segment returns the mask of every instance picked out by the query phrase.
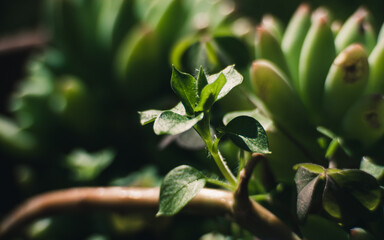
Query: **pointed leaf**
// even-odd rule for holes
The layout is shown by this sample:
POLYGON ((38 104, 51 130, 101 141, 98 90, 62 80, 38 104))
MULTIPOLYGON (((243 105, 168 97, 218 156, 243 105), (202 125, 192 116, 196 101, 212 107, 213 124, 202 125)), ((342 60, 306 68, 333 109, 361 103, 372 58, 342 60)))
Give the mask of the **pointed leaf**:
POLYGON ((313 179, 306 185, 302 188, 302 190, 298 193, 297 202, 297 212, 298 218, 303 221, 306 217, 310 209, 315 189, 316 186, 319 180, 319 176, 318 176, 313 179))
POLYGON ((222 74, 220 74, 216 81, 205 86, 202 90, 200 96, 200 101, 198 105, 196 106, 195 111, 197 112, 201 112, 209 110, 217 99, 218 96, 221 90, 226 82, 226 77, 222 74))
POLYGON ((194 112, 194 108, 196 104, 197 96, 197 86, 196 79, 192 76, 189 74, 180 72, 173 66, 171 81, 171 86, 173 90, 180 99, 184 106, 188 114, 193 114, 194 112))
POLYGON ((247 116, 241 116, 237 117, 228 123, 224 130, 226 134, 228 134, 232 141, 239 147, 247 151, 254 152, 262 153, 267 154, 265 153, 270 153, 269 148, 268 139, 264 129, 259 122, 255 119, 251 117, 247 116))
POLYGON ((243 77, 240 73, 235 70, 234 65, 232 65, 225 68, 225 69, 218 73, 210 76, 208 78, 208 83, 212 83, 222 74, 224 75, 226 79, 226 83, 225 84, 221 90, 216 100, 218 100, 222 98, 226 95, 235 87, 242 83, 243 79, 243 77))
POLYGON ((163 111, 161 110, 156 110, 150 109, 152 110, 140 111, 138 112, 140 117, 140 123, 141 125, 145 125, 154 121, 163 111))
MULTIPOLYGON (((140 123, 141 125, 145 125, 151 122, 155 121, 155 120, 160 114, 164 112, 163 110, 156 110, 150 109, 152 110, 140 111, 138 113, 140 117, 140 123)), ((169 110, 173 112, 181 115, 185 115, 186 113, 185 109, 182 103, 180 101, 176 106, 169 110)))
POLYGON ((180 115, 174 112, 170 111, 165 111, 159 115, 155 121, 154 126, 154 131, 157 135, 164 134, 168 134, 173 135, 181 133, 186 131, 193 127, 193 126, 203 118, 203 113, 199 114, 198 116, 194 117, 193 118, 182 115, 180 115))
POLYGON ((199 101, 201 97, 201 93, 203 89, 207 84, 208 86, 208 81, 204 71, 202 67, 201 65, 200 67, 197 79, 197 90, 199 101))
MULTIPOLYGON (((311 204, 313 200, 313 196, 316 186, 319 181, 319 174, 315 172, 313 172, 309 170, 305 167, 299 167, 295 176, 295 181, 298 195, 297 200, 297 213, 300 220, 304 220, 306 217, 310 208, 311 204)), ((311 165, 313 164, 309 164, 307 165, 311 165)))
POLYGON ((160 190, 160 197, 159 210, 156 216, 169 216, 173 215, 177 213, 192 199, 197 195, 204 186, 206 182, 205 176, 197 170, 189 166, 183 165, 174 169, 168 173, 165 177, 160 190))

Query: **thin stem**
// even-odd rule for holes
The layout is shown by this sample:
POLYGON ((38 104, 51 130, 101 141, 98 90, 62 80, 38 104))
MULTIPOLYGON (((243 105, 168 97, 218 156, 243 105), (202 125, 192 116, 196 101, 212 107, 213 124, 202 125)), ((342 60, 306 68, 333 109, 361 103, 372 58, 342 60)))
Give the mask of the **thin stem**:
MULTIPOLYGON (((207 147, 207 148, 223 176, 228 181, 231 186, 234 186, 231 188, 236 188, 237 184, 237 180, 229 168, 224 159, 220 153, 217 147, 218 142, 214 142, 212 138, 210 127, 210 114, 209 112, 205 112, 204 117, 195 127, 196 130, 199 134, 205 143, 207 147)), ((216 139, 215 141, 217 140, 218 141, 220 139, 216 139)))
POLYGON ((229 183, 231 186, 236 187, 237 185, 237 180, 233 174, 232 173, 219 151, 214 151, 208 147, 209 152, 210 150, 211 155, 219 169, 225 178, 229 183))
POLYGON ((258 228, 263 229, 267 231, 271 230, 270 222, 273 222, 273 225, 278 224, 281 231, 275 233, 271 233, 267 235, 258 235, 262 238, 275 239, 300 239, 297 235, 292 232, 284 223, 273 214, 269 215, 269 220, 264 222, 260 222, 260 215, 256 213, 260 210, 255 210, 262 206, 255 203, 257 202, 250 200, 248 192, 248 184, 251 177, 254 168, 257 163, 265 158, 264 154, 254 153, 250 159, 247 162, 245 166, 240 173, 240 178, 239 182, 238 187, 234 193, 234 210, 236 218, 236 222, 240 223, 240 225, 244 226, 249 224, 253 224, 253 222, 259 222, 258 228))
POLYGON ((209 183, 213 184, 217 186, 222 187, 231 191, 235 191, 236 189, 236 187, 232 185, 222 181, 216 179, 208 178, 205 180, 209 183))

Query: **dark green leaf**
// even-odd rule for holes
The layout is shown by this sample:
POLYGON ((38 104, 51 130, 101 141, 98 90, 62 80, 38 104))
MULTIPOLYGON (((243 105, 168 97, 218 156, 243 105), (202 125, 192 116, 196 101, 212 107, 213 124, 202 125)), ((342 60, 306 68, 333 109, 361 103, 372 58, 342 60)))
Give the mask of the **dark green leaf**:
POLYGON ((384 179, 384 166, 379 165, 375 163, 370 159, 368 157, 364 157, 362 161, 361 160, 360 168, 361 170, 366 172, 370 174, 379 180, 384 179))
POLYGON ((252 117, 260 122, 263 127, 266 128, 266 126, 268 126, 272 124, 272 120, 269 118, 268 118, 261 114, 259 109, 254 109, 256 110, 241 111, 237 111, 228 113, 224 115, 223 120, 223 124, 226 125, 232 120, 237 117, 242 116, 247 116, 252 117))
POLYGON ((198 116, 194 117, 193 118, 181 115, 171 111, 164 111, 159 115, 155 121, 154 126, 154 131, 157 135, 164 134, 168 134, 173 135, 181 133, 186 131, 190 129, 191 128, 203 118, 203 113, 199 114, 198 116))
POLYGON ((333 222, 319 216, 313 215, 309 215, 304 225, 300 226, 303 236, 308 240, 348 240, 348 233, 343 230, 337 223, 333 222))
POLYGON ((323 200, 322 204, 325 211, 331 216, 335 218, 340 219, 342 218, 342 211, 340 203, 340 198, 339 194, 341 194, 341 190, 333 181, 328 175, 326 178, 326 183, 323 194, 323 200))
POLYGON ((173 66, 171 81, 171 86, 173 90, 180 99, 185 108, 187 113, 189 114, 193 114, 197 99, 197 83, 195 78, 189 74, 180 72, 173 66))
POLYGON ((328 173, 328 176, 332 178, 337 185, 352 194, 352 196, 358 200, 364 207, 371 211, 375 210, 379 206, 381 198, 381 192, 377 180, 371 175, 363 171, 355 169, 350 169, 332 173, 328 173))
POLYGON ((199 104, 196 106, 195 111, 198 112, 206 111, 210 109, 216 100, 218 95, 220 91, 223 87, 226 82, 226 77, 222 74, 220 74, 216 81, 205 86, 201 91, 199 104))
POLYGON ((251 117, 247 116, 239 116, 230 121, 225 128, 224 131, 237 146, 247 151, 261 153, 265 154, 270 153, 269 148, 267 135, 266 135, 265 131, 259 122, 255 119, 251 117))
POLYGON ((297 200, 297 210, 298 218, 303 221, 306 217, 311 206, 313 200, 313 196, 316 186, 319 181, 319 174, 313 172, 304 167, 300 167, 297 171, 296 175, 295 176, 295 181, 298 195, 297 200))
POLYGON ((160 190, 160 197, 159 210, 157 214, 159 216, 163 215, 168 216, 174 215, 180 211, 190 200, 196 196, 205 185, 206 181, 205 176, 197 170, 189 166, 184 165, 176 168, 169 172, 165 177, 160 190))
POLYGON ((239 73, 234 69, 234 65, 232 65, 225 68, 225 69, 218 73, 210 76, 208 78, 208 82, 209 84, 214 82, 221 75, 219 74, 223 74, 227 80, 226 83, 221 90, 217 98, 217 100, 221 99, 222 98, 226 95, 235 87, 242 83, 243 79, 242 75, 239 73))

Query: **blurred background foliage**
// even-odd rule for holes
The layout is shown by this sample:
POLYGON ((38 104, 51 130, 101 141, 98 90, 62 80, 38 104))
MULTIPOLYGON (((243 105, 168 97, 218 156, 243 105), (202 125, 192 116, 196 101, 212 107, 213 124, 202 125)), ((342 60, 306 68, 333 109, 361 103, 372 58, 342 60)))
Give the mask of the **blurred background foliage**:
MULTIPOLYGON (((169 85, 171 63, 182 70, 195 74, 200 64, 211 74, 230 64, 236 63, 236 68, 246 76, 255 50, 249 48, 255 24, 267 13, 277 16, 285 25, 301 1, 253 0, 218 1, 142 0, 35 0, 0 1, 0 77, 2 84, 0 91, 0 158, 2 162, 0 170, 0 184, 2 191, 1 217, 26 198, 50 190, 79 186, 119 185, 124 186, 158 186, 165 173, 174 167, 186 163, 200 169, 217 171, 206 158, 206 152, 202 149, 195 151, 186 140, 194 140, 192 136, 164 137, 154 136, 150 127, 140 127, 137 112, 150 107, 164 109, 175 104, 169 85), (16 45, 20 39, 28 40, 26 44, 16 45)), ((171 219, 156 219, 146 216, 134 216, 117 213, 104 214, 92 213, 48 218, 37 221, 26 230, 23 239, 163 239, 225 239, 209 232, 213 229, 224 234, 246 236, 240 229, 220 219, 206 219, 202 222, 201 217, 181 216, 171 219)), ((378 1, 307 1, 312 7, 325 6, 343 20, 363 4, 372 12, 376 24, 383 22, 384 2, 378 1)), ((236 92, 215 109, 219 116, 226 111, 251 109, 252 105, 242 98, 241 92, 236 92), (236 97, 236 105, 232 100, 236 97)), ((230 162, 232 145, 224 144, 223 150, 230 162)))

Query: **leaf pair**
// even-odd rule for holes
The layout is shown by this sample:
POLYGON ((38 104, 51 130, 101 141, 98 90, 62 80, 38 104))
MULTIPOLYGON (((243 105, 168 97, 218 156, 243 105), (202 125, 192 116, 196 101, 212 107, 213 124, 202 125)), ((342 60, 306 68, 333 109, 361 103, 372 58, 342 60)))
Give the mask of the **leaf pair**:
POLYGON ((171 86, 176 95, 178 96, 181 102, 172 109, 163 111, 159 110, 150 110, 139 112, 140 116, 140 121, 143 126, 155 120, 154 127, 154 132, 159 135, 162 134, 168 134, 175 135, 187 131, 204 118, 204 113, 209 112, 213 104, 227 94, 228 94, 231 89, 242 83, 243 77, 235 70, 233 65, 216 74, 207 77, 201 67, 197 79, 189 74, 180 72, 174 66, 173 68, 171 80, 171 86))
POLYGON ((363 171, 355 169, 347 169, 343 170, 335 169, 326 169, 321 166, 313 164, 300 164, 295 166, 297 171, 295 178, 298 193, 297 202, 297 212, 299 219, 304 220, 309 212, 314 202, 321 201, 324 210, 331 216, 337 219, 346 219, 346 215, 358 216, 361 211, 367 211, 371 212, 377 209, 380 203, 381 197, 381 191, 377 180, 371 175, 363 171), (358 203, 353 205, 345 204, 351 202, 358 203), (319 192, 322 195, 321 199, 318 199, 319 192))

